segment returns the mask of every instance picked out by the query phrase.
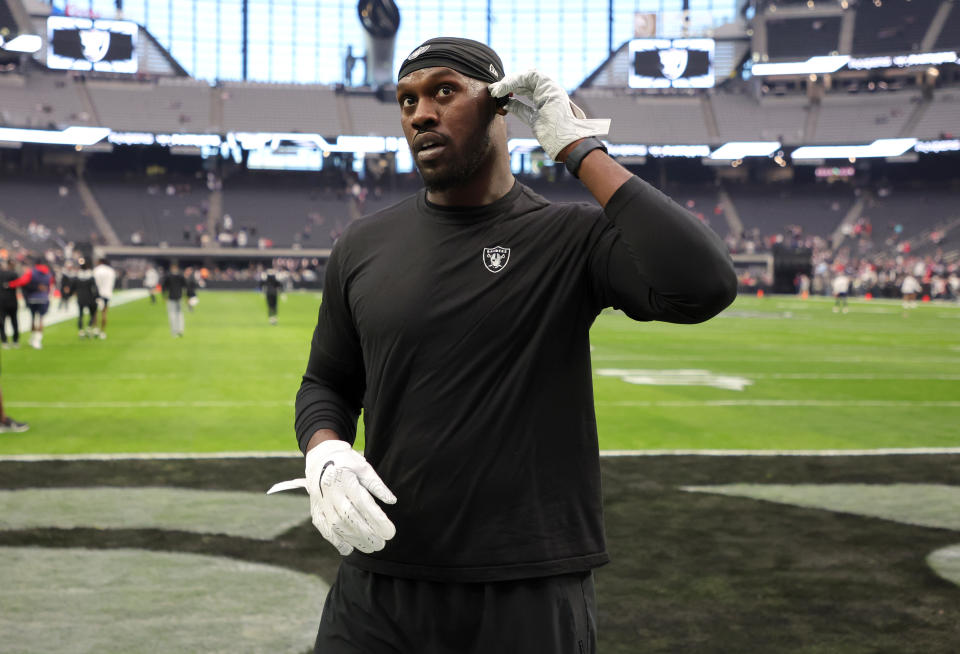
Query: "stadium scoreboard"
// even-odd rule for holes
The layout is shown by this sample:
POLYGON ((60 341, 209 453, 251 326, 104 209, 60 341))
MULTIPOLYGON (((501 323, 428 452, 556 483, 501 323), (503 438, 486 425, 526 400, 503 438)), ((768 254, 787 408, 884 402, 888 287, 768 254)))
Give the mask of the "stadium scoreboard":
POLYGON ((48 67, 58 69, 123 73, 137 73, 137 38, 139 27, 135 22, 60 16, 52 16, 47 19, 48 47, 46 61, 48 67))
POLYGON ((684 38, 672 39, 650 38, 640 38, 629 41, 629 69, 628 84, 630 88, 643 89, 659 89, 674 88, 681 89, 714 87, 715 82, 714 69, 713 65, 715 46, 714 40, 706 38, 684 38))

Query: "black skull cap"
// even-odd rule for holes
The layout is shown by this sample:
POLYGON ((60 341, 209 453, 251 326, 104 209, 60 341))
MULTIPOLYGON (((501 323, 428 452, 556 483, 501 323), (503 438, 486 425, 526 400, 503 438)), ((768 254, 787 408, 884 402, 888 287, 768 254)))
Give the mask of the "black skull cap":
POLYGON ((411 72, 430 67, 445 67, 450 68, 470 77, 490 83, 496 82, 503 78, 504 72, 502 61, 495 51, 483 43, 469 39, 454 37, 435 37, 424 42, 410 53, 401 65, 398 75, 398 81, 411 72))

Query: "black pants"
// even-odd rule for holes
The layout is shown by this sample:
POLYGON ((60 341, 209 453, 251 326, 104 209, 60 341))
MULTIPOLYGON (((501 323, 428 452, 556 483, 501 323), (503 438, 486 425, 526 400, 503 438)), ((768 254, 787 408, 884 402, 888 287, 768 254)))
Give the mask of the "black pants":
POLYGON ((325 603, 315 646, 316 654, 596 654, 595 594, 592 573, 588 572, 541 578, 485 583, 442 583, 403 579, 367 572, 343 563, 325 603))
POLYGON ((7 343, 6 324, 8 317, 12 326, 12 342, 16 344, 19 340, 18 309, 17 305, 10 305, 6 306, 0 306, 0 339, 3 343, 7 343))
POLYGON ((87 304, 78 304, 78 310, 77 325, 78 329, 83 329, 83 318, 84 310, 86 309, 88 316, 88 327, 92 328, 96 319, 97 309, 97 305, 95 301, 87 304))

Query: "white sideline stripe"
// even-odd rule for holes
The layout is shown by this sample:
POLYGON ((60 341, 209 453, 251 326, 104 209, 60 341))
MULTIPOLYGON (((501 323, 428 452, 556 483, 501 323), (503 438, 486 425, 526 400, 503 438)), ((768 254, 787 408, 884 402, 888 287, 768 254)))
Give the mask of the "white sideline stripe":
MULTIPOLYGON (((823 457, 854 456, 935 455, 960 455, 960 447, 922 448, 835 449, 821 450, 744 450, 702 449, 600 450, 600 456, 606 458, 624 457, 681 456, 723 457, 798 456, 823 457)), ((108 453, 0 455, 0 462, 90 461, 155 460, 209 460, 232 459, 301 458, 302 454, 297 450, 285 451, 251 451, 195 453, 108 453)))
POLYGON ((867 408, 910 408, 914 407, 931 408, 960 408, 960 401, 860 400, 760 400, 717 400, 693 401, 596 401, 597 406, 649 407, 654 408, 660 407, 677 408, 706 407, 784 407, 790 408, 801 407, 867 408))
MULTIPOLYGON (((60 298, 52 298, 48 312, 44 317, 43 322, 45 327, 70 320, 75 320, 78 315, 78 308, 75 300, 71 300, 65 309, 60 309, 60 298)), ((147 297, 149 293, 146 289, 126 289, 115 291, 110 301, 110 308, 147 297)), ((21 304, 18 315, 20 333, 29 333, 31 326, 31 314, 25 304, 21 304)))
POLYGON ((105 408, 219 408, 254 407, 255 408, 293 406, 293 400, 250 403, 238 401, 115 401, 91 402, 10 402, 7 406, 15 408, 72 409, 105 408))

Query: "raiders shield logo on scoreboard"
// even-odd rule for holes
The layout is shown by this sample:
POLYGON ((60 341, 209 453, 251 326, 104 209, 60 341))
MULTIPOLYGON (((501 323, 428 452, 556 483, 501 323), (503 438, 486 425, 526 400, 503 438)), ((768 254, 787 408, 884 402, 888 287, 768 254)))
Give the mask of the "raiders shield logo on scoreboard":
POLYGON ((90 62, 100 62, 106 55, 110 45, 111 35, 109 31, 93 29, 79 31, 83 56, 90 62))
POLYGON ((492 273, 498 273, 506 267, 510 257, 510 248, 498 247, 486 248, 483 249, 483 260, 485 268, 492 273))
POLYGON ((689 55, 687 49, 672 48, 659 50, 660 68, 664 77, 673 81, 683 76, 688 64, 688 59, 689 55))

